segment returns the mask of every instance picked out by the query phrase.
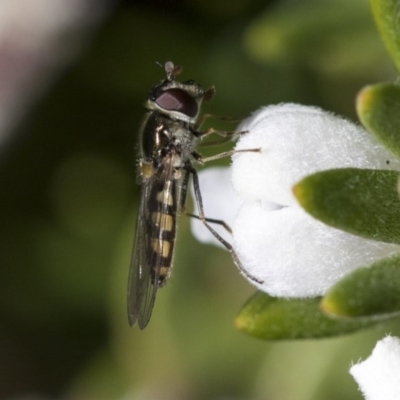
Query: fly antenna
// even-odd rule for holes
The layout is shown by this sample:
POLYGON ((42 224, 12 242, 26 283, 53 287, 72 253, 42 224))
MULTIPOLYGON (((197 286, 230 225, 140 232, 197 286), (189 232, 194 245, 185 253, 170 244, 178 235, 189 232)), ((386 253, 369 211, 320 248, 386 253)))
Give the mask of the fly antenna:
POLYGON ((172 61, 169 61, 165 63, 165 71, 167 76, 167 80, 171 81, 175 79, 177 75, 178 75, 182 72, 183 68, 177 64, 176 67, 172 61))

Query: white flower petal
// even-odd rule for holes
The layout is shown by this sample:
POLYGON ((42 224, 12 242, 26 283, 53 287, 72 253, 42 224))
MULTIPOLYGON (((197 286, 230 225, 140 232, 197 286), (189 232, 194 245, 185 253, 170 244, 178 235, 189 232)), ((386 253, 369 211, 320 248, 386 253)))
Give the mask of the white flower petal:
POLYGON ((245 270, 252 276, 265 283, 259 284, 249 280, 261 290, 278 297, 307 297, 321 295, 333 284, 346 274, 359 267, 366 266, 379 259, 400 250, 400 246, 364 239, 330 227, 312 218, 299 207, 287 207, 274 211, 266 210, 260 202, 247 202, 242 206, 234 223, 233 228, 234 247, 245 270))
MULTIPOLYGON (((242 200, 235 195, 230 185, 230 176, 226 169, 218 168, 203 171, 199 175, 206 217, 223 220, 233 228, 233 240, 221 226, 211 225, 229 242, 233 242, 234 248, 248 274, 265 283, 255 285, 262 290, 279 297, 306 297, 320 295, 349 272, 400 251, 400 246, 364 239, 327 226, 314 219, 302 210, 292 195, 292 185, 304 176, 329 168, 355 167, 400 169, 400 163, 361 128, 345 120, 314 107, 287 104, 262 108, 237 129, 251 131, 240 139, 237 149, 263 148, 261 153, 243 153, 234 157, 232 180, 242 200), (243 204, 238 214, 239 204, 243 204)), ((201 222, 193 219, 192 225, 195 236, 201 241, 221 245, 204 226, 201 222)))
POLYGON ((364 395, 366 400, 396 400, 400 399, 400 339, 396 337, 388 336, 377 343, 370 357, 363 362, 353 365, 350 370, 351 374, 357 382, 364 395))
POLYGON ((381 145, 376 142, 373 137, 362 128, 342 118, 333 115, 318 108, 292 104, 285 104, 262 108, 241 124, 237 130, 249 130, 248 134, 243 134, 237 144, 236 149, 247 149, 262 148, 261 153, 248 152, 234 155, 232 179, 235 190, 246 200, 268 200, 283 205, 295 205, 296 201, 291 190, 294 184, 307 175, 326 169, 351 167, 385 169, 400 169, 400 162, 381 145))

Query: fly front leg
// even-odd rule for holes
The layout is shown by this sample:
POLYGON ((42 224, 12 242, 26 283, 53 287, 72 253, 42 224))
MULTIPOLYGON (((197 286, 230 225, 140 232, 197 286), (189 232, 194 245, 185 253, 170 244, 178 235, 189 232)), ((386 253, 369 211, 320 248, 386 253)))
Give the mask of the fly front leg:
POLYGON ((201 127, 205 122, 207 120, 212 118, 217 119, 231 123, 240 121, 242 119, 236 118, 223 116, 207 113, 203 114, 202 114, 194 126, 196 130, 200 129, 201 127))
MULTIPOLYGON (((229 140, 238 138, 241 135, 248 133, 248 131, 229 131, 221 130, 213 128, 210 128, 204 131, 200 131, 195 129, 191 129, 191 131, 195 137, 202 139, 203 139, 213 134, 219 135, 220 136, 225 138, 219 141, 223 143, 229 141, 229 140)), ((219 144, 218 142, 216 143, 219 144)))
POLYGON ((218 140, 214 140, 210 141, 202 142, 199 143, 199 146, 203 148, 203 147, 220 146, 226 143, 231 142, 232 142, 232 137, 230 136, 218 140))
POLYGON ((237 122, 238 120, 237 118, 217 116, 213 114, 203 114, 196 123, 191 129, 191 132, 197 137, 202 139, 212 134, 216 134, 225 138, 225 141, 230 139, 234 137, 237 137, 243 134, 247 133, 247 131, 231 131, 221 130, 213 128, 210 128, 204 131, 200 130, 205 121, 210 118, 217 118, 224 121, 231 122, 237 122))
POLYGON ((195 160, 200 163, 203 164, 210 161, 216 160, 234 155, 235 154, 247 152, 261 152, 261 148, 256 148, 254 149, 248 149, 232 150, 220 153, 213 156, 208 157, 204 157, 200 154, 196 152, 193 152, 192 155, 195 160))
POLYGON ((241 135, 245 134, 249 131, 229 131, 210 128, 204 131, 199 130, 207 119, 212 118, 217 118, 224 121, 231 122, 237 122, 241 119, 236 118, 219 116, 212 114, 203 114, 196 123, 190 131, 198 138, 203 139, 213 134, 220 135, 223 139, 217 140, 211 142, 201 143, 202 146, 206 146, 219 145, 223 144, 233 139, 237 139, 241 135))
POLYGON ((194 189, 195 199, 197 206, 199 215, 195 217, 202 221, 205 226, 213 235, 219 242, 223 244, 226 249, 230 252, 235 263, 241 272, 247 277, 257 283, 262 284, 263 282, 248 273, 243 267, 238 257, 231 244, 221 237, 209 224, 209 222, 213 223, 217 223, 223 226, 231 233, 231 228, 227 224, 221 220, 215 220, 209 219, 205 217, 202 199, 197 171, 188 163, 185 167, 189 174, 191 174, 193 178, 193 185, 194 189))

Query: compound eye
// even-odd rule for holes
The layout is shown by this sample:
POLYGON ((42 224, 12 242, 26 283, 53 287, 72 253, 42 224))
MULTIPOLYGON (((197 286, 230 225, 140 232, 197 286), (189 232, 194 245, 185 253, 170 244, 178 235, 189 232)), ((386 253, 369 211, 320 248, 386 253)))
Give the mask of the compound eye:
POLYGON ((156 99, 156 104, 162 108, 169 111, 177 111, 191 118, 195 118, 198 113, 198 106, 196 101, 193 97, 183 90, 176 88, 168 89, 162 92, 156 99))

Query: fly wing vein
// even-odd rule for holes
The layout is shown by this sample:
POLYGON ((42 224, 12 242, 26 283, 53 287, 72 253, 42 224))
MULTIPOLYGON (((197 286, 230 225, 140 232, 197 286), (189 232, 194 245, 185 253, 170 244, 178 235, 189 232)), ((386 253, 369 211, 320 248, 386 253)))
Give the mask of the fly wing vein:
POLYGON ((149 265, 147 254, 149 253, 147 249, 148 243, 147 236, 146 215, 151 188, 153 184, 152 182, 145 182, 142 187, 141 199, 137 217, 136 234, 129 273, 128 286, 128 318, 131 327, 137 322, 142 330, 147 324, 151 315, 158 286, 153 284, 151 275, 152 265, 149 265))
MULTIPOLYGON (((171 263, 175 237, 169 238, 169 241, 161 240, 161 227, 165 228, 167 224, 165 221, 166 207, 168 196, 172 196, 172 215, 173 226, 171 230, 174 237, 176 232, 176 214, 179 198, 178 182, 172 178, 172 164, 167 162, 166 168, 160 167, 154 176, 143 183, 136 229, 136 235, 130 268, 128 284, 128 317, 131 327, 137 322, 141 329, 145 328, 150 319, 159 283, 160 271, 164 261, 162 255, 168 252, 163 246, 168 246, 170 250, 169 262, 171 263), (153 251, 152 244, 153 239, 158 240, 158 252, 153 251), (158 193, 166 194, 166 187, 170 190, 167 197, 163 196, 161 201, 157 197, 158 193), (152 214, 157 215, 160 219, 157 224, 151 221, 152 214)), ((171 265, 164 266, 168 270, 171 265)))

